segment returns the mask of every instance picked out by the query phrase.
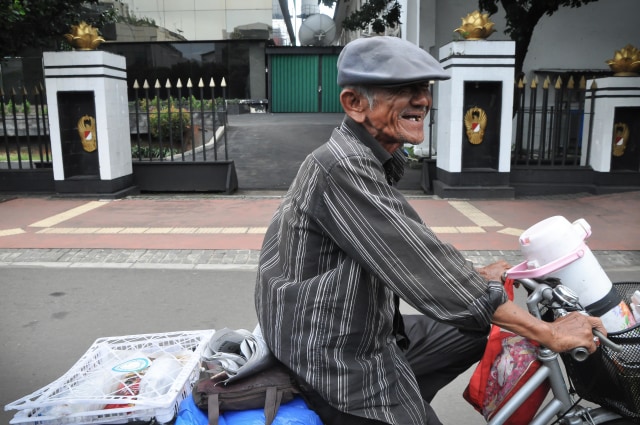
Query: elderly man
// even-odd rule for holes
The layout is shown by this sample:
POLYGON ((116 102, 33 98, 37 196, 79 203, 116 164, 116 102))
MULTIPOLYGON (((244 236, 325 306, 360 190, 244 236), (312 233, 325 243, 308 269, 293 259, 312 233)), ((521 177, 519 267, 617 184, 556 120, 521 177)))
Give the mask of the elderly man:
POLYGON ((432 104, 428 81, 450 78, 437 61, 417 46, 392 36, 356 40, 345 46, 338 60, 338 83, 342 88, 340 100, 346 115, 340 127, 335 129, 328 142, 307 157, 271 223, 265 237, 260 260, 255 297, 258 319, 271 352, 296 375, 306 400, 326 424, 440 424, 429 404, 437 391, 478 360, 483 352, 491 322, 562 352, 580 345, 595 351, 591 328, 603 329, 599 320, 574 314, 554 323, 541 322, 508 300, 499 279, 508 264, 500 262, 475 271, 454 248, 438 240, 394 185, 402 176, 405 160, 401 146, 422 143, 424 120, 432 104), (399 299, 403 299, 423 315, 403 316, 398 312, 399 299))

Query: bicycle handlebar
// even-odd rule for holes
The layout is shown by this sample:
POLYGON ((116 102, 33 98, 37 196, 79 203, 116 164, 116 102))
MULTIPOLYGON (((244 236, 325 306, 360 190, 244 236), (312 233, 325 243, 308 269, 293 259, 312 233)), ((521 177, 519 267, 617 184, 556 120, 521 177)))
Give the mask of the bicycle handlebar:
MULTIPOLYGON (((598 338, 601 344, 605 345, 612 350, 616 352, 622 352, 622 347, 615 343, 605 336, 600 332, 594 329, 593 331, 594 337, 598 338)), ((585 347, 577 347, 570 351, 571 356, 577 361, 581 362, 587 359, 588 356, 590 355, 588 351, 585 347)))
MULTIPOLYGON (((514 279, 514 281, 524 286, 530 292, 529 299, 534 301, 533 303, 527 302, 530 309, 534 303, 537 310, 537 304, 540 303, 549 307, 556 305, 556 313, 567 314, 566 310, 562 307, 558 308, 557 303, 549 291, 544 292, 552 287, 548 284, 538 282, 532 279, 522 278, 514 279)), ((594 338, 598 338, 601 344, 616 352, 622 352, 622 347, 612 341, 596 329, 593 330, 594 338)), ((570 355, 577 361, 584 361, 590 355, 586 347, 576 347, 570 351, 570 355)), ((577 309, 585 314, 588 314, 576 303, 577 309)), ((536 315, 540 317, 538 310, 536 315)))
POLYGON ((607 337, 600 332, 596 330, 593 330, 594 335, 599 339, 601 343, 609 348, 614 351, 619 353, 622 352, 622 347, 612 341, 607 337))

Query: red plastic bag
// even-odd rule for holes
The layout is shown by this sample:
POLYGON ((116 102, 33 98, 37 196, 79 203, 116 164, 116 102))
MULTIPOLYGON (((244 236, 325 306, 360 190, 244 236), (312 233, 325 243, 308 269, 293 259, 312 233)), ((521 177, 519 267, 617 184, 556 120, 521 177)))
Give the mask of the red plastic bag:
MULTIPOLYGON (((485 353, 477 366, 462 396, 478 411, 482 414, 488 422, 499 410, 542 365, 537 358, 537 346, 534 342, 502 329, 494 325, 491 329, 485 353)), ((527 425, 535 415, 550 388, 547 380, 533 392, 527 400, 504 424, 509 425, 527 425)), ((505 283, 505 289, 510 299, 513 300, 513 280, 509 279, 505 283)))

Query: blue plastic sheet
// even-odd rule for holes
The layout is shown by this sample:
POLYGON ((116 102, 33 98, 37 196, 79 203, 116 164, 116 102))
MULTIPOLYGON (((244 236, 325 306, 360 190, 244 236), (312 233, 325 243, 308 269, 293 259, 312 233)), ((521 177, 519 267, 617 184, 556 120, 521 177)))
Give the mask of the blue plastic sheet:
MULTIPOLYGON (((206 412, 204 412, 197 407, 192 396, 187 396, 180 404, 178 414, 174 425, 208 425, 208 417, 206 412)), ((219 417, 219 425, 228 425, 223 416, 219 417)))
MULTIPOLYGON (((320 419, 315 412, 309 409, 306 404, 300 397, 296 397, 291 401, 280 406, 272 425, 323 425, 320 419)), ((263 409, 251 409, 253 410, 235 411, 229 411, 222 413, 227 425, 265 425, 265 417, 263 409)))

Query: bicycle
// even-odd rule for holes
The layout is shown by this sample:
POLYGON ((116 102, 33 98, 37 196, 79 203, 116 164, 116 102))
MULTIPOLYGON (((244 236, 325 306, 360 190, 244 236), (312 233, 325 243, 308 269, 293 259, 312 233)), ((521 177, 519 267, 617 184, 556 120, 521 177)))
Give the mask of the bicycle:
MULTIPOLYGON (((502 425, 521 406, 534 391, 548 380, 551 397, 547 397, 529 425, 560 424, 565 425, 600 424, 630 424, 640 422, 640 373, 625 377, 627 382, 621 384, 620 374, 626 366, 621 360, 626 355, 631 357, 640 368, 640 353, 633 353, 640 350, 640 342, 628 345, 636 338, 640 341, 640 323, 631 329, 606 336, 597 333, 601 346, 591 357, 585 348, 577 348, 568 353, 560 354, 540 345, 536 353, 542 365, 530 378, 492 417, 487 425, 502 425), (602 364, 602 359, 605 355, 613 359, 613 367, 602 364), (581 404, 583 399, 591 401, 593 406, 581 404), (563 372, 561 362, 565 364, 566 376, 563 372), (632 332, 631 337, 623 334, 632 332)), ((514 279, 514 287, 524 287, 528 293, 526 304, 531 314, 544 320, 552 320, 571 311, 584 311, 576 294, 556 279, 543 280, 524 278, 514 279)), ((640 284, 632 283, 620 283, 615 286, 627 285, 618 289, 622 297, 628 301, 633 290, 640 288, 640 284)))

